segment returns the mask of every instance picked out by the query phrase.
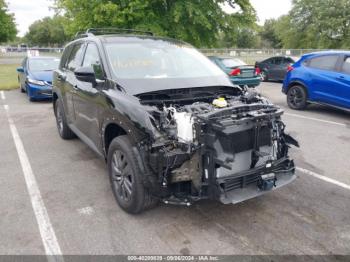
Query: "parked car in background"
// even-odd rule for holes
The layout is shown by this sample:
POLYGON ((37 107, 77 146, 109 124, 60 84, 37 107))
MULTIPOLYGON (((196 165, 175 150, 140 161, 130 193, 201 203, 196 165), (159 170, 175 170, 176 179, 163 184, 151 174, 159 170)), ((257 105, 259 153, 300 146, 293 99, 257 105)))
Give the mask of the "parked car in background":
POLYGON ((298 59, 294 57, 282 56, 277 56, 266 59, 260 62, 255 62, 255 67, 259 69, 261 73, 261 77, 262 81, 267 81, 272 80, 279 81, 283 81, 289 69, 298 59))
POLYGON ((21 67, 17 68, 18 75, 18 79, 20 86, 20 91, 24 93, 26 92, 30 100, 31 101, 39 99, 46 99, 52 97, 52 84, 53 70, 57 69, 59 64, 60 59, 53 57, 26 57, 23 61, 21 67))
POLYGON ((241 86, 255 87, 259 85, 261 81, 260 73, 259 69, 248 65, 240 59, 232 57, 227 57, 209 56, 208 58, 212 61, 218 66, 226 73, 229 75, 230 79, 233 84, 241 86))
POLYGON ((350 51, 325 51, 321 52, 317 52, 304 55, 302 58, 291 67, 283 83, 283 93, 287 94, 287 102, 290 108, 298 110, 304 109, 308 103, 316 103, 323 104, 343 109, 350 110, 350 51))

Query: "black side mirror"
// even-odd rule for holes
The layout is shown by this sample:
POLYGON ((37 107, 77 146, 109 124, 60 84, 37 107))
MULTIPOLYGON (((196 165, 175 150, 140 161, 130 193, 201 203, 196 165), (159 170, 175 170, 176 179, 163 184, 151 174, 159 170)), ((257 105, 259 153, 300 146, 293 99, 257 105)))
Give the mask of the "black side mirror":
POLYGON ((24 68, 23 67, 19 67, 16 69, 18 73, 24 73, 24 68))
POLYGON ((95 73, 92 67, 79 67, 81 68, 77 68, 74 72, 75 75, 78 80, 83 82, 87 82, 91 83, 96 84, 96 78, 95 73))

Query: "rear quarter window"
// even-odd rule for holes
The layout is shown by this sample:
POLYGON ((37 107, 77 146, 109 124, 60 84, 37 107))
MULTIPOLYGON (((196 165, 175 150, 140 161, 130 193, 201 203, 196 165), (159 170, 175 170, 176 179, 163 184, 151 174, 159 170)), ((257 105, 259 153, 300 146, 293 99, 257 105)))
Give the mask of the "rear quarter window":
POLYGON ((335 55, 326 55, 324 56, 323 56, 312 58, 308 61, 307 66, 311 68, 314 68, 324 70, 335 71, 336 69, 336 67, 339 56, 335 55))

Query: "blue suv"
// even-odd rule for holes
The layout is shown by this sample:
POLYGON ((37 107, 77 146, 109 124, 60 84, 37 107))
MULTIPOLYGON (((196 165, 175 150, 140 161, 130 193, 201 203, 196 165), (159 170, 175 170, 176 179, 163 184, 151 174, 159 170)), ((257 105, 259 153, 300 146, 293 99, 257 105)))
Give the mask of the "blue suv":
POLYGON ((302 110, 310 103, 314 103, 323 104, 342 109, 350 110, 350 51, 323 51, 304 55, 301 59, 288 69, 288 73, 284 81, 282 90, 287 96, 287 102, 289 107, 296 110, 302 110))

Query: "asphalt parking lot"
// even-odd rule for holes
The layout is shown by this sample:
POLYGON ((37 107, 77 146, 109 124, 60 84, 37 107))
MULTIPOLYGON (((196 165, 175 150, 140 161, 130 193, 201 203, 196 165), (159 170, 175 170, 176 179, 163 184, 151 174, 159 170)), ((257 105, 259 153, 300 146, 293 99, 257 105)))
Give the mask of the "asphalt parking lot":
POLYGON ((258 88, 261 93, 285 109, 284 121, 287 125, 287 131, 301 143, 301 149, 292 149, 291 154, 296 160, 298 179, 288 186, 260 197, 235 205, 222 205, 216 202, 204 201, 189 207, 163 205, 137 216, 128 215, 117 206, 110 189, 105 162, 79 140, 63 141, 57 134, 51 102, 31 102, 18 90, 2 93, 0 99, 0 193, 0 254, 45 254, 47 241, 56 241, 60 252, 64 254, 211 254, 215 255, 236 254, 272 254, 276 255, 295 254, 319 255, 324 254, 350 254, 350 114, 320 106, 312 106, 306 111, 292 111, 286 107, 285 98, 280 91, 281 83, 264 83, 258 88), (49 219, 51 232, 58 239, 45 239, 38 214, 33 211, 32 201, 37 195, 30 194, 37 185, 41 198, 49 219), (19 140, 23 150, 28 158, 28 163, 21 163, 18 153, 19 140), (31 185, 24 175, 29 170, 35 179, 31 185), (14 127, 19 135, 13 137, 14 127))

